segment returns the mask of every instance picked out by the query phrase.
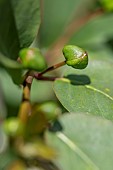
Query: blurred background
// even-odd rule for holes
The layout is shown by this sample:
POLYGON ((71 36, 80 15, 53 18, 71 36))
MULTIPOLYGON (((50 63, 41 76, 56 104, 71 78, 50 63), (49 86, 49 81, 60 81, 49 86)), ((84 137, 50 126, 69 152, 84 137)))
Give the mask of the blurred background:
MULTIPOLYGON (((89 55, 89 58, 99 58, 103 59, 112 60, 113 58, 113 0, 55 0, 57 1, 51 0, 40 0, 41 12, 41 24, 37 36, 31 46, 40 48, 46 59, 49 67, 50 66, 64 60, 62 53, 62 49, 65 44, 73 44, 81 47, 87 51, 89 55)), ((0 117, 1 121, 5 116, 17 116, 19 106, 21 102, 22 96, 22 88, 14 84, 11 78, 4 68, 0 67, 0 117)), ((46 101, 58 101, 53 91, 52 82, 46 82, 38 81, 34 80, 31 91, 31 103, 40 103, 46 101)), ((64 67, 53 72, 50 74, 57 76, 62 76, 65 65, 64 67)), ((0 145, 6 143, 0 140, 0 145)), ((5 136, 0 139, 6 140, 5 136)), ((0 147, 0 149, 6 147, 4 146, 0 147)), ((7 154, 8 160, 10 159, 7 154)), ((2 160, 0 160, 1 165, 2 160)), ((0 135, 3 135, 2 132, 0 135)))

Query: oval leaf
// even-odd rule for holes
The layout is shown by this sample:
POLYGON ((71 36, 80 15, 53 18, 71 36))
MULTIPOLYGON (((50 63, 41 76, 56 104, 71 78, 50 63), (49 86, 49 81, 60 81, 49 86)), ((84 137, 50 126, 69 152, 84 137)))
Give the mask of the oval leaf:
POLYGON ((22 78, 23 74, 22 69, 23 66, 19 63, 16 61, 10 59, 1 54, 0 55, 0 66, 4 67, 10 75, 11 76, 13 81, 15 82, 13 83, 20 84, 22 82, 22 78))
POLYGON ((20 0, 19 1, 11 0, 13 8, 14 14, 13 14, 15 19, 16 25, 16 27, 18 34, 20 45, 21 48, 29 47, 33 41, 37 34, 40 24, 40 1, 38 0, 20 0))
POLYGON ((18 35, 15 22, 14 19, 14 17, 11 5, 11 1, 7 0, 0 0, 0 24, 1 22, 0 31, 0 52, 9 57, 9 58, 16 59, 18 56, 19 48, 19 44, 18 35))
POLYGON ((48 143, 55 147, 57 151, 59 155, 59 156, 55 162, 59 167, 60 169, 65 170, 69 170, 69 169, 73 170, 77 169, 78 170, 108 170, 106 169, 112 170, 113 166, 113 141, 112 143, 113 137, 113 125, 110 121, 95 117, 81 114, 70 114, 72 115, 67 114, 69 115, 65 115, 61 118, 60 122, 62 125, 64 130, 61 132, 57 132, 56 134, 48 133, 47 135, 48 143))
POLYGON ((37 33, 40 23, 40 15, 39 4, 39 0, 33 0, 35 1, 29 0, 22 0, 18 1, 12 0, 0 0, 0 24, 1 22, 0 31, 0 52, 12 59, 17 59, 18 57, 18 53, 20 49, 20 48, 29 47, 29 46, 33 41, 37 33))
POLYGON ((67 68, 64 78, 59 79, 55 81, 54 85, 54 89, 57 96, 60 101, 66 109, 70 112, 83 112, 87 114, 92 114, 97 115, 113 120, 113 89, 113 68, 113 63, 111 62, 96 60, 92 60, 89 64, 89 66, 83 71, 77 71, 71 68, 67 68))

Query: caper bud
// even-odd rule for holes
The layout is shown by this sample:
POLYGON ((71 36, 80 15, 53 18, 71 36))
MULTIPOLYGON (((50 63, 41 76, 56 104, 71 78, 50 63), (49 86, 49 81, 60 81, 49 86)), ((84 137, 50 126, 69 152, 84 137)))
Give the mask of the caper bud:
POLYGON ((46 68, 46 64, 45 60, 43 56, 38 48, 25 48, 21 50, 20 49, 19 56, 24 67, 24 68, 29 69, 35 70, 38 71, 42 71, 46 68))
POLYGON ((88 55, 86 51, 85 51, 81 48, 77 46, 73 45, 68 45, 64 46, 64 47, 62 51, 63 51, 63 54, 66 60, 66 64, 73 67, 73 68, 78 69, 82 69, 86 68, 86 67, 88 64, 88 55))

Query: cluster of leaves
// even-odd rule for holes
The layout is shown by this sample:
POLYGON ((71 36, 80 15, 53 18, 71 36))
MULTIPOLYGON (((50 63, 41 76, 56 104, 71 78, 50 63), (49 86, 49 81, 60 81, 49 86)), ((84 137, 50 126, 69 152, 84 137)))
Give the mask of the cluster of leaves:
POLYGON ((0 169, 16 170, 35 169, 64 170, 75 169, 82 170, 86 169, 93 170, 112 170, 113 164, 113 144, 112 140, 113 136, 112 130, 113 126, 113 75, 113 13, 113 4, 112 0, 98 0, 94 1, 88 0, 66 0, 48 1, 44 0, 40 2, 39 0, 0 0, 0 88, 0 169), (20 85, 26 72, 25 68, 17 61, 19 56, 19 51, 24 48, 34 47, 38 47, 44 55, 49 65, 53 64, 63 59, 61 52, 64 44, 72 44, 77 45, 87 50, 89 55, 89 62, 88 67, 84 70, 76 70, 67 66, 57 72, 54 72, 55 77, 59 76, 61 72, 63 73, 61 77, 52 82, 39 81, 33 80, 31 91, 31 116, 26 117, 27 112, 24 112, 29 109, 29 105, 28 101, 22 101, 22 89, 20 85), (58 121, 57 118, 62 109, 63 114, 58 117, 58 121), (9 134, 5 134, 4 128, 9 134), (61 103, 59 109, 58 102, 61 103), (19 113, 17 111, 20 106, 19 113), (52 100, 52 102, 47 101, 52 100))

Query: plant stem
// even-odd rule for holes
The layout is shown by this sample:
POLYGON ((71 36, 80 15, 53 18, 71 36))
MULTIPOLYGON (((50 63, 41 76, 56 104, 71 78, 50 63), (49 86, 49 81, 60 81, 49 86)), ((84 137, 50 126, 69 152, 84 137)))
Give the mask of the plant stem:
POLYGON ((23 97, 22 101, 30 101, 30 91, 33 78, 32 76, 28 76, 24 82, 23 85, 23 97))
POLYGON ((66 63, 66 61, 63 61, 59 63, 52 66, 48 68, 42 72, 38 74, 34 74, 36 75, 33 77, 38 78, 42 77, 42 75, 50 71, 52 71, 60 67, 65 65, 66 63))
POLYGON ((40 73, 36 73, 28 71, 25 76, 25 79, 23 83, 23 93, 22 102, 20 106, 19 113, 18 111, 18 116, 25 124, 28 118, 31 114, 31 110, 30 95, 31 85, 34 77, 35 78, 39 80, 52 81, 53 81, 57 78, 55 77, 46 77, 42 75, 48 72, 56 69, 66 64, 66 61, 63 61, 48 68, 44 71, 40 73))
POLYGON ((31 115, 31 107, 30 98, 30 94, 31 86, 33 78, 32 76, 28 76, 28 78, 27 76, 23 83, 23 92, 22 103, 21 103, 18 115, 19 118, 25 123, 30 115, 31 115))
POLYGON ((49 81, 54 81, 58 78, 57 77, 53 77, 47 76, 49 77, 45 76, 39 76, 39 78, 37 73, 35 76, 34 74, 34 78, 38 80, 49 81))

